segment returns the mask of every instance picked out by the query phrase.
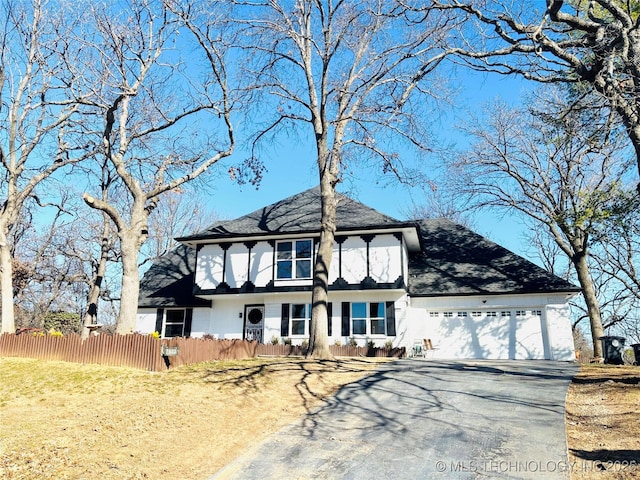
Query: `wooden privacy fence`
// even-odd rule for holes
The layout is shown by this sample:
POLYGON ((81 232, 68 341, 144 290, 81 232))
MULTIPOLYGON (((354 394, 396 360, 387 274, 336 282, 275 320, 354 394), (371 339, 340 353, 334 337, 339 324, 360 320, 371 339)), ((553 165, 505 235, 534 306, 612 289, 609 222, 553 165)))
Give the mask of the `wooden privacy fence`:
POLYGON ((22 357, 83 363, 89 363, 116 366, 124 366, 154 371, 163 371, 168 368, 205 361, 213 360, 250 358, 256 356, 256 343, 239 340, 205 340, 193 338, 177 338, 162 340, 146 335, 133 334, 129 335, 103 335, 91 336, 83 342, 78 335, 57 336, 24 334, 18 335, 5 333, 0 336, 0 357, 22 357), (163 356, 163 345, 169 355, 163 356))
POLYGON ((47 360, 58 360, 79 363, 88 363, 118 366, 125 366, 156 371, 166 370, 166 367, 162 358, 160 341, 150 336, 136 335, 104 335, 90 336, 84 341, 77 335, 58 336, 26 334, 18 335, 5 333, 0 336, 0 357, 23 357, 47 360))
POLYGON ((221 340, 213 339, 187 338, 178 337, 162 340, 165 350, 169 354, 163 357, 163 362, 165 368, 182 366, 206 361, 217 360, 231 360, 252 358, 257 356, 257 341, 251 341, 223 339, 221 340), (173 350, 177 346, 177 351, 173 350))
MULTIPOLYGON (((59 336, 25 334, 19 335, 5 333, 0 336, 0 357, 21 357, 116 366, 123 366, 154 371, 163 371, 169 368, 207 361, 243 359, 269 355, 278 356, 302 356, 306 354, 306 348, 300 346, 261 344, 254 341, 187 338, 158 339, 148 335, 133 334, 129 335, 102 335, 91 336, 84 341, 77 335, 59 336)), ((405 348, 390 349, 331 345, 330 349, 333 355, 349 357, 405 357, 405 348)))

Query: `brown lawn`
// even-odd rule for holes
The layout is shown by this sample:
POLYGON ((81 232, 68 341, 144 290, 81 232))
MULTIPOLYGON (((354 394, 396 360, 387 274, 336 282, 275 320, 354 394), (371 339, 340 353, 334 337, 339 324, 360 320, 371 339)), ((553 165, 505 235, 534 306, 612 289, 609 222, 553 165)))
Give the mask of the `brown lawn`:
POLYGON ((600 480, 640 478, 640 366, 583 365, 570 387, 567 399, 566 427, 570 461, 573 465, 571 480, 600 480))
MULTIPOLYGON (((364 359, 318 362, 299 359, 259 359, 237 362, 212 362, 162 373, 152 373, 130 369, 22 359, 0 359, 0 479, 205 479, 254 444, 309 411, 342 386, 371 373, 382 360, 364 359)), ((640 478, 640 443, 639 439, 640 367, 597 366, 584 366, 569 390, 567 401, 567 431, 573 480, 640 478)))

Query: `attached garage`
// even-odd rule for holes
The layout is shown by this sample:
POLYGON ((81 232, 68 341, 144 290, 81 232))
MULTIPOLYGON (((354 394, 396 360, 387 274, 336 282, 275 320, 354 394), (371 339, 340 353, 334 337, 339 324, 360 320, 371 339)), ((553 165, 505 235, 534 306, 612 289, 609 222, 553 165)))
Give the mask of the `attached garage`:
POLYGON ((579 293, 579 288, 547 272, 538 266, 471 231, 448 220, 429 220, 421 223, 423 253, 410 261, 409 292, 411 305, 409 315, 410 335, 414 344, 428 339, 433 349, 427 353, 430 357, 444 359, 541 359, 570 361, 575 359, 568 304, 569 299, 579 293))

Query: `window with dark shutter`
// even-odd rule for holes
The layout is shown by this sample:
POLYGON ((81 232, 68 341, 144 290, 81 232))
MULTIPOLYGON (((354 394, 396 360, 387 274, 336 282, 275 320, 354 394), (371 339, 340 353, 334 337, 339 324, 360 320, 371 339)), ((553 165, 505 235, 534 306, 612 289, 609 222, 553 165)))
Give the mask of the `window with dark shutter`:
POLYGON ((386 323, 387 321, 386 327, 387 333, 386 331, 387 336, 396 336, 395 311, 395 306, 394 302, 386 302, 386 323))
POLYGON ((332 304, 330 301, 327 306, 328 326, 328 337, 332 336, 332 304))
POLYGON ((289 304, 282 304, 281 317, 281 331, 280 335, 284 338, 289 336, 289 314, 290 308, 289 304))
POLYGON ((193 314, 193 309, 191 308, 187 308, 185 314, 185 319, 183 335, 186 338, 190 337, 191 333, 193 314))
POLYGON ((342 310, 341 333, 342 336, 350 336, 350 302, 342 302, 342 310))
POLYGON ((158 334, 162 335, 163 327, 163 325, 164 309, 160 308, 157 311, 156 319, 155 330, 158 334))

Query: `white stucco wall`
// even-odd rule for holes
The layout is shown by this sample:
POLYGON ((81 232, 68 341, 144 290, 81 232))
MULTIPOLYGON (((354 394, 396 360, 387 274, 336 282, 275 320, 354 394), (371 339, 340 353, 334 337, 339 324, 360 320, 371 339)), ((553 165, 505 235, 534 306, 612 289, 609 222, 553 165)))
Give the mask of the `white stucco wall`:
POLYGON ((370 275, 376 282, 383 283, 389 283, 395 281, 401 274, 403 269, 401 263, 401 245, 398 239, 391 235, 379 235, 371 240, 369 248, 370 266, 370 275))
POLYGON ((139 309, 137 313, 136 324, 136 331, 143 334, 148 334, 153 333, 155 329, 157 310, 155 309, 139 309))
POLYGON ((214 289, 221 283, 222 279, 223 268, 224 250, 218 245, 204 245, 198 252, 196 262, 195 282, 201 289, 214 289))
POLYGON ((251 273, 251 279, 254 284, 259 287, 265 287, 273 278, 273 247, 267 242, 259 242, 252 248, 251 273))
MULTIPOLYGON (((341 248, 342 252, 342 277, 349 283, 359 283, 366 275, 366 243, 359 237, 348 237, 343 243, 341 248)), ((332 262, 337 262, 335 256, 332 262)))

